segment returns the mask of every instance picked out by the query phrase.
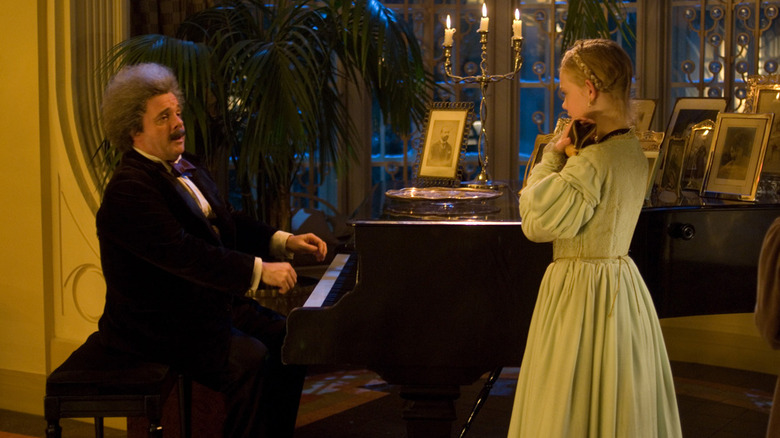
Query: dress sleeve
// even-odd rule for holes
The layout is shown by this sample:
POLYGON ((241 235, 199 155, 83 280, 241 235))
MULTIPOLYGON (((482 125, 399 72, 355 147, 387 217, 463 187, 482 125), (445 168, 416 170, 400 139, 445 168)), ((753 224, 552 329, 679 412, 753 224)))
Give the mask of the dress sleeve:
POLYGON ((537 242, 544 242, 575 237, 583 226, 588 222, 593 215, 595 207, 600 201, 603 178, 585 155, 577 155, 566 160, 562 154, 554 151, 546 151, 540 163, 533 168, 527 185, 520 194, 519 206, 523 231, 530 240, 537 242))
POLYGON ((757 299, 754 317, 756 325, 761 335, 773 349, 780 349, 780 217, 771 224, 764 238, 758 262, 757 299))

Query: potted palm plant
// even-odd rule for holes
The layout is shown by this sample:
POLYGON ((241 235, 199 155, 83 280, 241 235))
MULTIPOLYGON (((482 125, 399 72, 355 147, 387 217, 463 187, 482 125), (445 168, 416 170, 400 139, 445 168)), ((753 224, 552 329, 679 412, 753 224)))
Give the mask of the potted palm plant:
MULTIPOLYGON (((239 193, 244 210, 275 226, 286 227, 290 219, 290 191, 296 171, 305 159, 315 159, 323 166, 334 165, 337 171, 345 169, 353 160, 357 139, 355 127, 340 96, 344 81, 356 84, 372 94, 385 119, 400 133, 407 133, 424 119, 434 84, 423 64, 419 46, 410 28, 377 0, 227 0, 190 17, 180 26, 176 36, 144 35, 128 39, 111 49, 102 65, 104 79, 126 64, 157 62, 169 66, 176 72, 185 96, 185 124, 188 130, 187 148, 203 156, 227 193, 229 168, 234 176, 233 190, 239 193)), ((109 144, 102 149, 103 164, 110 170, 118 159, 109 144)))

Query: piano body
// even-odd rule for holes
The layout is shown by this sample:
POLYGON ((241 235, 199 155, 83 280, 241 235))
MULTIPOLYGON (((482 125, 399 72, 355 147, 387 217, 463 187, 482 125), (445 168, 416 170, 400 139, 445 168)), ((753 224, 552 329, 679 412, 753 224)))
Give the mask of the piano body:
POLYGON ((495 199, 480 201, 433 202, 395 201, 386 197, 384 189, 378 189, 356 212, 350 221, 354 229, 354 250, 357 255, 357 277, 355 287, 331 307, 294 309, 288 316, 288 333, 283 349, 283 358, 287 363, 308 364, 346 364, 362 366, 377 372, 386 382, 401 386, 401 394, 407 401, 404 416, 407 420, 409 437, 449 437, 455 416, 454 405, 461 385, 470 385, 487 372, 501 366, 519 365, 540 281, 552 253, 550 245, 530 242, 522 233, 517 203, 517 187, 508 187, 495 199))
POLYGON ((770 225, 780 214, 780 206, 775 198, 753 202, 741 202, 691 196, 674 205, 657 204, 643 208, 631 245, 630 255, 636 263, 650 291, 660 318, 735 313, 753 313, 755 305, 757 276, 757 262, 764 236, 770 225))
MULTIPOLYGON (((517 203, 519 185, 509 184, 496 199, 462 202, 435 202, 401 201, 386 197, 384 188, 378 188, 349 221, 354 228, 354 250, 357 257, 357 276, 353 288, 331 306, 321 307, 318 301, 293 310, 288 317, 288 334, 282 351, 286 363, 307 364, 341 364, 365 367, 378 373, 386 382, 400 386, 408 437, 451 437, 455 403, 462 385, 470 385, 486 373, 500 367, 520 365, 539 284, 552 255, 551 245, 529 242, 522 233, 517 203)), ((717 201, 713 203, 678 207, 645 207, 630 250, 652 290, 661 317, 751 311, 755 298, 755 268, 763 234, 780 211, 780 206, 717 201)), ((325 278, 317 288, 326 289, 333 279, 325 278)))

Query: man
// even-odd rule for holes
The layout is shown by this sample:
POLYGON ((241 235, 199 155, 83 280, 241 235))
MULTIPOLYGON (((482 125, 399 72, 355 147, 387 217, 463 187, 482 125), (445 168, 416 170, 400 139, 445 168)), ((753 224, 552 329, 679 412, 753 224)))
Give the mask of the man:
POLYGON ((450 128, 447 124, 440 129, 440 139, 436 142, 432 144, 430 153, 427 164, 429 166, 450 166, 452 159, 452 146, 449 142, 450 128))
POLYGON ((102 106, 103 124, 110 142, 122 151, 122 159, 104 193, 97 220, 102 265, 107 287, 106 306, 98 325, 104 344, 151 360, 167 363, 199 382, 225 394, 227 417, 224 428, 225 437, 292 437, 304 374, 303 368, 282 365, 280 351, 285 331, 285 318, 244 296, 262 283, 285 293, 296 284, 296 273, 288 262, 268 262, 271 256, 291 257, 292 253, 309 253, 321 261, 327 253, 326 243, 313 234, 291 235, 233 212, 219 197, 215 184, 205 170, 183 158, 185 129, 181 117, 182 96, 174 74, 167 68, 156 64, 142 64, 123 68, 107 85, 102 106))
MULTIPOLYGON (((776 218, 765 233, 759 256, 757 270, 757 297, 754 315, 754 320, 761 336, 768 344, 772 348, 776 350, 780 349, 780 218, 776 218)), ((768 438, 780 436, 780 379, 778 379, 775 389, 766 437, 768 438)))

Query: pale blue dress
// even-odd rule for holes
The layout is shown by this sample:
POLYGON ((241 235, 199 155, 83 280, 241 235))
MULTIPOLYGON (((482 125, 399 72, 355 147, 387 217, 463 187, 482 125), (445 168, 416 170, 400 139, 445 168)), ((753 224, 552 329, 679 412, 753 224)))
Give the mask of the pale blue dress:
POLYGON ((629 245, 643 204, 648 164, 633 131, 582 149, 579 154, 566 160, 563 154, 548 149, 532 171, 520 196, 520 211, 523 231, 530 240, 538 242, 553 241, 553 259, 542 280, 520 371, 508 436, 528 438, 607 438, 682 437, 673 379, 658 318, 649 292, 634 262, 628 255, 629 245))

